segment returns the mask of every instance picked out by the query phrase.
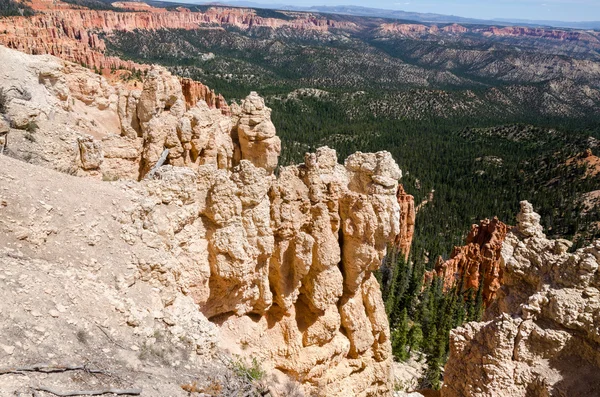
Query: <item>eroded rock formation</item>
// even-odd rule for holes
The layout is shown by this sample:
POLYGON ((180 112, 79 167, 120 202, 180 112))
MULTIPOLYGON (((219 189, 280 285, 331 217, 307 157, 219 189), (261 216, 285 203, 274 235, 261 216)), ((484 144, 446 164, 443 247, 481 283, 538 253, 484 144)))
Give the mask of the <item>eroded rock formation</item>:
POLYGON ((224 114, 229 115, 229 107, 223 96, 221 94, 217 94, 207 86, 201 83, 188 78, 182 78, 181 82, 183 94, 188 107, 193 107, 200 101, 204 101, 210 107, 220 109, 224 114))
POLYGON ((405 258, 407 261, 409 256, 414 233, 416 213, 415 208, 414 196, 410 195, 406 193, 403 186, 399 184, 396 196, 400 207, 401 230, 396 237, 395 241, 395 245, 398 250, 405 258))
POLYGON ((446 261, 439 259, 432 271, 426 272, 425 279, 430 281, 435 276, 442 278, 445 291, 457 286, 464 291, 478 291, 481 282, 483 282, 482 291, 483 298, 486 305, 494 300, 497 292, 501 285, 502 272, 501 261, 501 255, 502 245, 507 233, 507 226, 496 218, 492 220, 482 220, 479 225, 473 225, 467 237, 465 246, 455 247, 450 258, 446 261))
MULTIPOLYGON (((32 122, 41 127, 30 148, 20 147, 25 152, 32 153, 34 162, 38 159, 58 170, 112 179, 142 179, 157 161, 165 149, 169 150, 166 164, 193 167, 207 163, 213 163, 224 169, 232 166, 234 148, 229 136, 234 120, 222 113, 230 113, 224 101, 220 102, 222 109, 213 108, 202 98, 191 96, 194 106, 187 102, 183 88, 192 85, 199 87, 200 83, 190 82, 183 87, 179 79, 161 67, 149 68, 143 87, 132 89, 124 84, 114 84, 82 67, 47 56, 32 57, 0 46, 0 55, 7 61, 0 67, 0 71, 6 78, 0 84, 7 97, 6 116, 13 127, 23 130, 32 122)), ((210 100, 212 93, 203 97, 210 100)), ((12 136, 21 132, 13 131, 12 136)))
POLYGON ((221 323, 225 337, 246 346, 246 350, 266 359, 277 369, 303 382, 313 395, 378 395, 388 392, 391 356, 388 326, 378 285, 372 273, 380 266, 387 245, 399 231, 399 208, 394 196, 400 172, 389 153, 364 154, 358 153, 349 157, 343 166, 338 164, 335 150, 320 147, 315 154, 307 154, 304 164, 282 168, 277 180, 266 169, 257 167, 244 158, 229 177, 225 172, 208 176, 205 208, 210 272, 205 301, 198 302, 205 314, 221 323))
MULTIPOLYGON (((37 55, 47 54, 103 72, 108 76, 111 70, 124 69, 130 71, 148 71, 151 66, 106 55, 106 46, 98 32, 107 33, 119 30, 171 28, 182 29, 196 29, 202 23, 216 23, 219 14, 208 14, 184 12, 169 12, 164 9, 156 9, 146 5, 136 12, 127 12, 98 11, 82 9, 71 9, 68 4, 58 2, 50 6, 38 7, 36 15, 28 18, 20 17, 0 18, 0 44, 27 53, 37 55)), ((226 114, 230 113, 228 105, 223 97, 201 83, 187 78, 181 80, 184 96, 188 107, 194 107, 199 100, 205 101, 209 107, 220 109, 226 114)))
MULTIPOLYGON (((380 267, 387 247, 402 230, 409 230, 396 195, 401 172, 389 152, 355 153, 339 164, 335 151, 326 146, 306 155, 304 164, 279 168, 277 178, 274 173, 281 146, 263 99, 253 92, 227 115, 200 100, 193 106, 187 105, 180 80, 161 67, 150 68, 141 91, 108 84, 104 78, 80 67, 46 55, 35 57, 0 47, 0 56, 13 60, 0 66, 0 72, 12 78, 0 84, 9 94, 7 117, 38 122, 35 143, 23 138, 25 131, 12 128, 8 131, 18 144, 11 146, 11 155, 19 158, 21 151, 33 154, 29 161, 74 174, 108 180, 130 179, 121 186, 128 192, 128 204, 114 211, 114 219, 121 224, 120 239, 135 248, 134 264, 142 281, 153 285, 168 313, 179 310, 174 306, 182 296, 193 300, 199 311, 219 326, 220 344, 230 352, 260 359, 263 367, 300 382, 311 396, 362 396, 385 395, 391 390, 391 349, 389 328, 378 283, 372 273, 380 267), (166 164, 146 176, 167 149, 166 164), (31 100, 21 98, 24 89, 33 94, 31 100), (101 121, 112 120, 110 131, 101 121)), ((126 322, 134 327, 142 326, 141 314, 132 313, 126 322)), ((177 323, 167 316, 163 322, 177 328, 177 323)))
MULTIPOLYGON (((145 70, 149 65, 142 65, 104 54, 106 46, 99 33, 109 34, 116 30, 129 31, 136 29, 148 30, 163 29, 197 29, 201 26, 227 25, 245 29, 256 26, 276 28, 285 26, 297 29, 326 31, 332 28, 355 28, 353 23, 328 19, 308 13, 294 14, 292 18, 264 18, 259 16, 251 9, 212 7, 205 12, 194 12, 181 8, 175 11, 152 7, 145 5, 132 8, 130 3, 115 3, 123 8, 135 9, 135 12, 120 12, 91 10, 59 2, 53 2, 37 8, 37 14, 31 17, 12 17, 0 19, 0 44, 31 54, 49 54, 99 70, 120 69, 118 68, 145 70)), ((223 99, 216 96, 212 100, 218 101, 223 99)))
POLYGON ((600 342, 600 294, 599 290, 600 240, 587 247, 568 253, 572 243, 565 240, 548 240, 543 233, 539 217, 528 202, 522 202, 516 226, 510 230, 503 244, 501 265, 503 269, 502 286, 497 293, 497 299, 487 311, 486 316, 488 321, 468 324, 451 332, 449 361, 446 365, 442 393, 443 397, 482 396, 596 396, 600 387, 600 352, 597 347, 600 342))
MULTIPOLYGON (((349 157, 343 166, 338 163, 335 151, 326 147, 306 156, 304 164, 280 168, 278 179, 272 174, 279 152, 279 142, 262 99, 252 92, 233 116, 239 143, 239 159, 234 161, 230 151, 225 154, 226 162, 208 161, 190 168, 162 167, 148 187, 154 203, 136 211, 140 225, 152 225, 149 230, 129 228, 127 234, 132 241, 137 236, 179 249, 174 242, 185 241, 185 246, 196 246, 190 253, 184 247, 179 257, 187 258, 166 273, 191 274, 189 278, 169 277, 166 286, 188 290, 204 314, 220 325, 223 339, 239 353, 258 357, 271 367, 301 382, 312 395, 382 395, 390 391, 391 350, 387 320, 378 284, 372 272, 380 267, 388 243, 394 240, 400 229, 400 209, 395 195, 401 173, 389 153, 355 154, 349 157), (167 217, 164 203, 175 208, 175 214, 167 217)), ((236 146, 231 134, 219 133, 225 147, 236 146)))
POLYGON ((237 159, 242 158, 248 159, 255 165, 265 169, 271 173, 277 165, 277 160, 281 149, 280 140, 276 135, 275 127, 270 118, 271 113, 271 109, 265 106, 264 100, 255 92, 252 92, 244 101, 239 108, 234 109, 237 121, 234 136, 237 136, 236 141, 239 147, 239 152, 236 156, 237 159))
POLYGON ((515 26, 507 26, 503 27, 491 26, 470 26, 468 27, 457 24, 453 24, 439 27, 437 25, 409 23, 382 23, 378 29, 379 34, 391 34, 406 37, 422 37, 428 35, 459 34, 469 33, 474 34, 480 34, 487 37, 492 36, 519 38, 539 38, 550 40, 584 42, 594 46, 600 45, 600 39, 594 31, 578 31, 562 29, 515 26))

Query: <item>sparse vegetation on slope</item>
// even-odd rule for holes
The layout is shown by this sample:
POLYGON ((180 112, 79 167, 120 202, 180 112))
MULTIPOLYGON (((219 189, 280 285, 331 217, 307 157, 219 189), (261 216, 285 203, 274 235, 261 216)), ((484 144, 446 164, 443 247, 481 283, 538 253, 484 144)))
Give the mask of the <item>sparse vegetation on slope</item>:
POLYGON ((30 16, 34 14, 34 12, 30 6, 24 1, 20 2, 13 0, 0 0, 0 18, 4 17, 15 16, 30 16))
POLYGON ((87 8, 93 10, 99 10, 120 12, 121 11, 129 11, 127 10, 112 6, 112 1, 102 0, 61 0, 67 3, 78 6, 87 8))

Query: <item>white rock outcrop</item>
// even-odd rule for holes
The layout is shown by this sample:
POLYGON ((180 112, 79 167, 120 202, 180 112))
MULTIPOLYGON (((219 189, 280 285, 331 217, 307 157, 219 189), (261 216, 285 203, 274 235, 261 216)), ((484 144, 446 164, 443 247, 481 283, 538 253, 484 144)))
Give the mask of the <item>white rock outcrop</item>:
MULTIPOLYGON (((30 105, 11 99, 9 117, 15 116, 22 107, 39 112, 31 118, 40 122, 34 138, 20 140, 13 150, 23 148, 46 159, 41 164, 82 176, 108 180, 129 179, 122 184, 134 200, 113 214, 121 222, 120 239, 132 247, 140 280, 156 288, 166 312, 161 318, 175 335, 189 336, 205 316, 219 326, 221 345, 233 353, 259 358, 265 367, 300 382, 311 396, 360 396, 387 395, 391 389, 391 355, 390 334, 379 286, 372 272, 379 268, 387 247, 400 231, 400 210, 396 194, 401 173, 390 152, 356 153, 340 165, 335 150, 325 147, 306 155, 304 165, 281 167, 275 175, 281 144, 264 100, 253 92, 227 115, 201 101, 191 107, 186 104, 180 80, 161 67, 151 67, 140 90, 109 85, 103 78, 72 64, 49 57, 26 56, 0 47, 3 55, 22 58, 32 66, 23 72, 10 71, 41 97, 30 105), (115 128, 104 130, 102 120, 118 120, 115 128), (167 149, 165 164, 148 175, 167 149), (75 112, 80 112, 79 122, 72 122, 75 112), (197 317, 189 306, 194 303, 197 317)), ((146 320, 143 313, 132 311, 126 323, 141 328, 146 320)), ((205 353, 201 331, 191 343, 205 353)), ((9 132, 18 136, 25 132, 13 129, 9 132)))
POLYGON ((522 202, 516 225, 508 234, 502 248, 503 268, 502 286, 498 293, 498 298, 486 312, 487 322, 471 323, 452 331, 450 339, 450 357, 446 365, 442 397, 477 396, 511 397, 525 396, 597 396, 600 389, 600 351, 597 347, 600 340, 600 240, 587 247, 568 253, 572 243, 565 240, 548 240, 543 233, 539 217, 528 202, 522 202))
POLYGON ((399 206, 395 196, 400 171, 389 153, 356 154, 348 158, 345 166, 338 164, 335 151, 325 147, 307 155, 305 164, 281 168, 278 178, 245 158, 231 170, 221 169, 215 164, 200 165, 196 170, 169 166, 160 168, 155 180, 144 182, 146 198, 130 213, 134 224, 124 225, 124 238, 134 244, 140 240, 146 244, 172 253, 171 260, 159 266, 160 258, 140 264, 147 279, 157 278, 166 295, 173 290, 183 291, 193 297, 202 312, 220 326, 223 343, 234 353, 258 357, 264 364, 300 381, 312 396, 384 395, 390 391, 391 351, 389 329, 378 284, 372 272, 379 267, 387 245, 399 232, 399 206))
POLYGON ((276 135, 275 127, 270 119, 271 109, 265 106, 264 99, 259 96, 256 92, 251 92, 249 96, 242 102, 237 115, 238 120, 236 128, 237 132, 237 139, 242 158, 250 160, 255 165, 265 169, 270 172, 274 170, 278 164, 278 157, 281 150, 281 145, 280 140, 276 135))

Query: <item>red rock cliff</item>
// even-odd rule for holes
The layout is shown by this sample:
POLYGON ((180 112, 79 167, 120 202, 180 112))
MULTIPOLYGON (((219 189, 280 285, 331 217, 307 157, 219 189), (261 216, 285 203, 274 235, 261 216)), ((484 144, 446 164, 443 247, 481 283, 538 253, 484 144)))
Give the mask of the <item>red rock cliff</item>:
POLYGON ((305 13, 291 20, 258 17, 254 10, 216 7, 208 9, 205 13, 174 11, 150 7, 143 8, 136 12, 119 12, 82 9, 68 9, 63 2, 46 9, 39 9, 37 15, 30 17, 14 17, 0 19, 0 44, 32 54, 50 54, 71 61, 100 69, 141 67, 131 62, 123 61, 117 58, 104 56, 105 44, 98 33, 110 34, 115 31, 130 31, 136 29, 150 30, 159 29, 196 29, 205 24, 233 25, 242 28, 257 26, 279 27, 288 26, 298 29, 305 29, 326 31, 330 28, 353 28, 353 24, 333 21, 305 13))
POLYGON ((477 225, 473 225, 467 238, 465 246, 455 247, 450 259, 446 261, 439 260, 434 269, 424 275, 427 282, 435 276, 443 278, 444 282, 444 289, 448 290, 462 283, 462 290, 466 291, 470 289, 477 291, 483 278, 483 297, 486 305, 496 298, 496 291, 500 288, 502 275, 501 262, 501 249, 508 230, 507 226, 496 218, 492 220, 484 219, 477 225))
POLYGON ((222 109, 223 114, 229 115, 230 111, 229 106, 221 94, 217 94, 207 86, 201 83, 188 78, 182 78, 180 80, 184 97, 189 108, 195 106, 199 100, 203 100, 212 108, 222 109))
MULTIPOLYGON (((48 54, 98 70, 107 75, 110 69, 147 70, 150 66, 105 55, 106 46, 99 34, 109 34, 115 31, 130 31, 136 29, 196 29, 205 24, 232 25, 244 28, 255 26, 281 27, 288 26, 298 29, 305 29, 326 31, 331 28, 353 28, 355 24, 334 21, 307 13, 295 13, 291 19, 264 18, 256 15, 255 10, 219 7, 212 7, 203 13, 190 11, 182 8, 175 11, 152 7, 142 3, 113 3, 118 7, 135 10, 137 12, 119 12, 90 10, 57 1, 46 1, 36 0, 32 3, 38 14, 31 17, 13 17, 0 19, 0 44, 27 53, 37 55, 48 54)), ((199 99, 205 100, 211 107, 220 108, 225 114, 229 114, 229 108, 223 97, 202 84, 185 78, 181 84, 189 106, 194 106, 199 99)))
POLYGON ((399 252, 404 255, 405 259, 407 260, 410 253, 411 246, 414 233, 416 212, 415 211, 414 197, 406 193, 402 185, 399 185, 396 196, 400 207, 400 223, 401 225, 399 234, 395 237, 395 245, 399 252))

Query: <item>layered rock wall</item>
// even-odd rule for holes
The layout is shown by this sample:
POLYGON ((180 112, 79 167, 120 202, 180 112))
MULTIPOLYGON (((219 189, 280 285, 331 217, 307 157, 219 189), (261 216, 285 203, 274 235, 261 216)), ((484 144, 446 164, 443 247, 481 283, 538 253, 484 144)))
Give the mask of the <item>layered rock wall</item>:
POLYGON ((572 253, 568 252, 572 243, 565 240, 548 240, 543 233, 539 217, 528 202, 522 202, 517 226, 510 230, 502 246, 501 265, 503 271, 502 286, 497 292, 497 299, 486 312, 487 321, 468 324, 451 332, 450 343, 450 356, 445 368, 442 397, 475 396, 591 396, 597 396, 600 389, 600 349, 600 290, 600 241, 572 253))
POLYGON ((440 27, 436 25, 397 23, 382 23, 378 29, 378 33, 383 34, 390 34, 399 36, 416 38, 428 35, 434 35, 452 34, 452 35, 469 33, 474 34, 480 34, 486 37, 494 36, 499 37, 526 38, 531 38, 563 41, 582 42, 592 46, 600 46, 600 38, 596 32, 592 31, 579 31, 556 29, 513 26, 499 27, 495 26, 483 27, 472 26, 468 27, 457 24, 453 24, 440 27))
MULTIPOLYGON (((118 68, 145 70, 148 66, 105 55, 106 46, 99 34, 109 34, 114 31, 131 31, 137 29, 147 30, 164 29, 197 29, 202 26, 223 25, 235 26, 244 29, 257 26, 276 28, 287 26, 296 29, 326 31, 332 28, 342 28, 355 29, 354 23, 340 22, 319 17, 307 13, 295 14, 294 18, 285 19, 265 18, 256 15, 255 10, 234 8, 212 7, 205 12, 191 12, 185 9, 174 11, 150 7, 144 7, 133 12, 98 11, 78 8, 70 10, 68 5, 59 2, 51 7, 38 10, 37 14, 31 17, 12 17, 0 19, 0 44, 31 54, 50 54, 66 60, 101 70, 120 69, 118 68)), ((217 96, 213 96, 209 102, 223 100, 217 96)))

